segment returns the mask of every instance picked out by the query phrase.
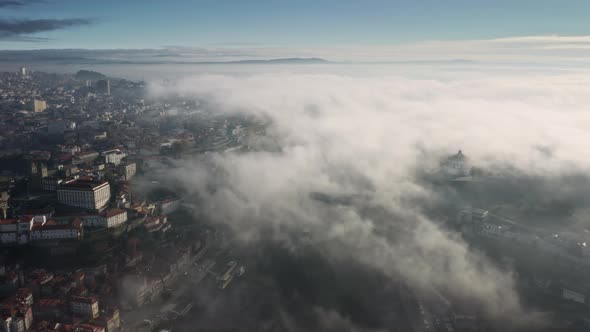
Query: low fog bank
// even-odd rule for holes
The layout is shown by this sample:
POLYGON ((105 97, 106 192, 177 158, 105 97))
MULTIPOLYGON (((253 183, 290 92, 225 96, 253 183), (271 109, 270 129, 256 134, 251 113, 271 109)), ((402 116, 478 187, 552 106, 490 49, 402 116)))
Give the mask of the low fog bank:
MULTIPOLYGON (((511 270, 494 263, 444 226, 449 212, 464 206, 492 205, 502 210, 502 204, 517 202, 524 214, 544 214, 534 207, 539 202, 554 202, 557 206, 554 219, 584 227, 583 222, 573 217, 575 210, 587 206, 587 172, 590 167, 589 150, 585 146, 588 136, 590 89, 588 76, 572 74, 468 77, 449 80, 410 79, 398 76, 363 78, 340 75, 282 74, 253 75, 246 77, 203 75, 150 86, 153 98, 180 96, 202 101, 209 112, 250 115, 265 124, 267 135, 276 146, 271 150, 261 148, 239 153, 210 153, 197 158, 179 161, 176 167, 160 173, 161 181, 186 192, 206 218, 232 228, 242 244, 263 247, 269 240, 295 256, 311 247, 317 249, 323 265, 337 261, 365 267, 365 275, 382 275, 382 286, 400 281, 418 289, 442 288, 467 303, 472 303, 487 315, 524 324, 541 321, 537 315, 521 305, 511 270), (469 157, 469 162, 480 170, 482 182, 472 184, 467 191, 429 181, 438 172, 439 160, 460 149, 469 157)), ((321 323, 332 321, 339 326, 349 321, 352 314, 334 304, 313 311, 327 317, 321 323)), ((295 319, 294 326, 300 324, 285 308, 285 322, 295 319)), ((301 268, 323 272, 312 264, 301 268)))

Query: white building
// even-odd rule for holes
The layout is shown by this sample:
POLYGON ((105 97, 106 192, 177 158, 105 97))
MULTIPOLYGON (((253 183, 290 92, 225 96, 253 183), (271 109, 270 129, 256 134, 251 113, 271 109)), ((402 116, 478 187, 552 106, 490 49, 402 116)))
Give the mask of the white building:
POLYGON ((87 317, 92 319, 96 319, 99 314, 99 307, 97 299, 93 297, 73 297, 70 303, 70 306, 73 313, 78 316, 87 317))
POLYGON ((30 217, 23 217, 18 219, 8 219, 0 220, 0 244, 5 245, 11 245, 24 244, 28 242, 29 238, 29 232, 33 226, 34 218, 30 217))
POLYGON ((79 146, 75 145, 70 145, 66 146, 61 146, 60 148, 61 152, 66 153, 72 155, 74 155, 80 152, 81 152, 81 148, 79 146))
POLYGON ((455 176, 459 177, 469 175, 469 169, 467 159, 460 149, 457 154, 449 157, 445 160, 441 162, 442 170, 449 176, 455 176))
POLYGON ((94 210, 99 210, 103 208, 107 205, 111 195, 110 186, 107 181, 101 182, 97 181, 76 179, 61 185, 57 191, 57 197, 59 202, 65 205, 94 210))
POLYGON ((181 200, 182 199, 177 199, 171 198, 173 199, 168 199, 161 202, 159 208, 161 209, 159 209, 162 214, 169 214, 174 212, 180 208, 181 200))
POLYGON ((137 171, 137 167, 135 162, 129 162, 122 165, 121 166, 121 172, 123 176, 126 181, 131 179, 135 175, 137 171))
POLYGON ((41 222, 35 222, 32 227, 30 234, 30 241, 47 240, 63 240, 67 239, 74 240, 82 239, 82 223, 78 218, 67 224, 59 224, 54 220, 49 220, 41 222))
POLYGON ((78 164, 82 163, 91 162, 95 160, 99 155, 99 153, 94 151, 88 151, 90 152, 85 152, 79 153, 75 155, 72 161, 73 164, 78 164))
POLYGON ((126 157, 127 155, 126 153, 122 152, 119 150, 109 150, 111 151, 106 151, 102 153, 105 159, 105 163, 111 163, 115 165, 119 165, 121 163, 122 159, 126 157))
POLYGON ((85 227, 96 227, 109 228, 116 227, 126 222, 128 219, 127 211, 122 209, 110 209, 108 210, 96 215, 88 215, 81 218, 83 223, 85 227))

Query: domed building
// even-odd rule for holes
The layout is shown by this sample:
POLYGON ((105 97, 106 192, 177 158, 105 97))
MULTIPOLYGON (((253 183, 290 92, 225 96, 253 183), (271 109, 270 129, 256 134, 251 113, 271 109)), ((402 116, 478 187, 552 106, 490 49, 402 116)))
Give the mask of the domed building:
POLYGON ((463 154, 461 150, 459 150, 458 153, 447 158, 441 162, 441 167, 443 171, 447 176, 454 177, 460 177, 469 175, 469 169, 467 157, 463 154))

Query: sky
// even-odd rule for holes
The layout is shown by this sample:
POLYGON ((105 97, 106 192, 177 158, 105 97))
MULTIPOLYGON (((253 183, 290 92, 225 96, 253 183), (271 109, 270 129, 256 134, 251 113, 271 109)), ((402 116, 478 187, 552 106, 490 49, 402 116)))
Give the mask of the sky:
POLYGON ((590 22, 586 19, 590 9, 590 2, 581 0, 562 1, 536 0, 507 1, 503 0, 491 1, 456 0, 447 1, 349 0, 301 0, 297 1, 275 0, 195 0, 148 1, 132 0, 121 1, 111 0, 96 1, 78 0, 0 0, 0 48, 7 50, 58 48, 86 48, 90 49, 188 47, 275 47, 304 48, 356 46, 378 46, 433 41, 488 39, 522 36, 557 35, 586 35, 590 33, 590 22))

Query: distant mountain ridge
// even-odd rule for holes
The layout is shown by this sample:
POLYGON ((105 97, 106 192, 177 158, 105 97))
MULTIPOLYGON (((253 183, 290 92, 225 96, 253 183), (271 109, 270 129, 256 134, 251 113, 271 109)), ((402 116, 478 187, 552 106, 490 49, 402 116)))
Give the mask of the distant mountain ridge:
POLYGON ((323 64, 331 62, 321 58, 278 58, 276 59, 250 60, 224 61, 226 62, 212 62, 210 63, 229 64, 323 64))
MULTIPOLYGON (((114 60, 101 62, 101 63, 122 64, 175 64, 198 65, 257 65, 255 64, 264 65, 286 65, 309 64, 328 64, 335 63, 321 58, 278 58, 276 59, 260 59, 244 60, 222 61, 155 61, 151 60, 139 61, 125 61, 127 60, 120 61, 114 60)), ((97 64, 101 61, 97 59, 97 64)))

